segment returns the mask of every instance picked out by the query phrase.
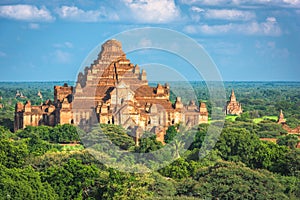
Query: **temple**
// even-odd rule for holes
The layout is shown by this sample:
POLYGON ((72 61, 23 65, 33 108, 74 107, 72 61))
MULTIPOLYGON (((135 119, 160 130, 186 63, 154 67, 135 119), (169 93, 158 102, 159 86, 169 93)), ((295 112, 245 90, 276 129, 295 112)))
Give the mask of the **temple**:
POLYGON ((84 128, 92 126, 97 123, 112 124, 120 125, 127 129, 132 130, 134 138, 138 139, 140 133, 144 131, 150 131, 156 134, 159 141, 163 141, 166 129, 171 125, 181 123, 189 127, 208 122, 208 112, 205 103, 201 103, 199 107, 193 100, 188 105, 184 105, 180 97, 177 97, 175 103, 170 102, 170 87, 167 83, 163 85, 159 84, 155 87, 149 87, 147 79, 147 74, 145 70, 141 70, 139 66, 132 64, 123 51, 121 43, 116 40, 109 40, 102 45, 102 49, 97 58, 91 65, 78 74, 76 85, 74 88, 67 85, 54 87, 54 102, 48 101, 41 105, 37 106, 32 106, 29 100, 24 106, 22 103, 17 103, 15 113, 15 131, 30 125, 34 126, 43 125, 53 126, 57 124, 74 124, 84 128))
POLYGON ((27 126, 38 126, 43 125, 54 126, 58 124, 68 124, 68 123, 72 124, 72 114, 71 105, 72 99, 73 87, 69 87, 66 83, 64 86, 54 86, 54 103, 50 100, 45 101, 42 105, 31 105, 31 102, 29 100, 24 104, 20 102, 16 103, 15 112, 14 129, 15 131, 19 129, 25 128, 27 126))
MULTIPOLYGON (((283 112, 281 109, 280 112, 277 122, 277 123, 282 125, 282 128, 287 131, 288 134, 294 134, 299 135, 298 138, 299 136, 299 140, 300 138, 300 126, 293 128, 289 127, 286 122, 286 118, 285 120, 283 112)), ((300 145, 300 142, 299 143, 300 145)))
POLYGON ((285 124, 286 122, 286 121, 283 114, 282 110, 280 110, 280 113, 278 117, 277 123, 280 124, 285 124))
POLYGON ((242 109, 241 104, 238 102, 237 102, 235 94, 233 88, 230 96, 230 101, 228 101, 226 106, 225 111, 226 115, 239 115, 243 112, 242 109))

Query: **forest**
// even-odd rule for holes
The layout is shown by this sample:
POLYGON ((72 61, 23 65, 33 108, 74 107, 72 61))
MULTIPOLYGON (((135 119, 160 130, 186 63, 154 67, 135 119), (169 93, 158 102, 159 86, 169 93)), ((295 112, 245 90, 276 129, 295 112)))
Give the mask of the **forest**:
MULTIPOLYGON (((24 129, 13 133, 14 106, 17 101, 25 102, 29 98, 33 104, 41 104, 44 100, 53 98, 53 85, 63 85, 63 82, 10 83, 0 83, 0 102, 3 106, 0 111, 0 199, 184 199, 300 199, 300 149, 295 147, 299 141, 298 136, 289 134, 276 121, 280 110, 282 109, 288 125, 293 128, 300 125, 300 82, 224 82, 227 98, 233 88, 238 101, 242 103, 244 113, 239 116, 227 116, 220 135, 209 134, 209 129, 213 132, 219 130, 218 121, 212 121, 208 124, 202 124, 189 129, 179 124, 169 127, 165 136, 165 145, 156 140, 156 136, 151 133, 145 132, 139 142, 140 146, 136 146, 128 131, 119 126, 110 124, 98 124, 90 132, 86 132, 72 125, 58 125, 54 127, 43 126, 35 127, 28 126, 24 129), (277 142, 263 141, 259 138, 275 138, 277 142), (27 97, 16 97, 17 90, 27 97), (36 96, 39 90, 44 98, 36 96)), ((207 89, 204 82, 192 82, 198 100, 207 102, 208 110, 212 111, 207 89)))

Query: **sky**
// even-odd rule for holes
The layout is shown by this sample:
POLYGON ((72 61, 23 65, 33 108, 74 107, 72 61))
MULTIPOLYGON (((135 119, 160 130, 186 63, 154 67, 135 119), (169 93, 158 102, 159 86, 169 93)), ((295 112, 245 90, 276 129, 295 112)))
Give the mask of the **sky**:
MULTIPOLYGON (((200 44, 215 64, 223 80, 228 81, 300 81, 300 0, 160 0, 105 0, 101 1, 91 0, 54 0, 50 1, 38 0, 1 0, 0 5, 0 81, 42 81, 75 80, 83 62, 95 47, 117 34, 137 28, 152 27, 166 28, 183 34, 200 44)), ((166 80, 165 76, 172 74, 167 71, 174 71, 172 67, 178 65, 185 66, 184 75, 187 79, 193 77, 194 71, 189 69, 188 63, 171 54, 155 50, 157 51, 144 51, 127 55, 132 63, 144 66, 147 70, 149 79, 158 79, 166 80), (152 68, 150 63, 155 63, 152 68)), ((183 72, 175 70, 178 75, 183 72)))

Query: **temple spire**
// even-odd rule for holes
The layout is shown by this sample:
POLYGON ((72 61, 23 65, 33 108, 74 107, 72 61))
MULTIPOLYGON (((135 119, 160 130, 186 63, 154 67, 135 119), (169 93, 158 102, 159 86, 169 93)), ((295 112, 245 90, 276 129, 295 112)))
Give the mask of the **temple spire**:
POLYGON ((232 89, 232 90, 230 98, 231 103, 232 102, 236 102, 236 97, 234 91, 234 89, 232 89))
POLYGON ((285 118, 284 120, 284 115, 282 110, 281 108, 280 112, 277 123, 280 124, 282 124, 286 122, 285 118))

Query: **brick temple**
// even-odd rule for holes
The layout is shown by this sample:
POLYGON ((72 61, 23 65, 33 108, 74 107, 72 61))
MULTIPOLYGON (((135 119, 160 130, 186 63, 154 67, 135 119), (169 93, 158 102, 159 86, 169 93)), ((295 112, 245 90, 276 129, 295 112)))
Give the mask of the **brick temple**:
POLYGON ((230 96, 230 101, 228 101, 226 106, 225 111, 226 115, 240 115, 243 111, 242 112, 242 107, 240 103, 236 100, 236 98, 233 88, 230 96))
POLYGON ((132 64, 123 51, 121 43, 116 40, 108 40, 102 45, 102 49, 97 58, 90 66, 85 68, 84 71, 79 73, 75 87, 66 85, 54 87, 54 101, 47 100, 43 105, 33 106, 28 100, 24 106, 21 102, 16 104, 15 117, 15 130, 24 128, 28 125, 34 126, 45 125, 54 126, 58 124, 73 124, 82 127, 89 127, 97 123, 112 124, 120 125, 126 129, 133 130, 137 139, 137 132, 150 131, 156 134, 159 141, 163 141, 166 129, 171 125, 181 123, 188 127, 208 122, 208 112, 205 103, 201 103, 199 106, 192 100, 188 105, 184 105, 180 97, 177 97, 175 103, 170 102, 170 87, 167 83, 163 85, 159 84, 155 87, 149 87, 147 79, 147 75, 145 70, 141 70, 139 66, 132 64))

